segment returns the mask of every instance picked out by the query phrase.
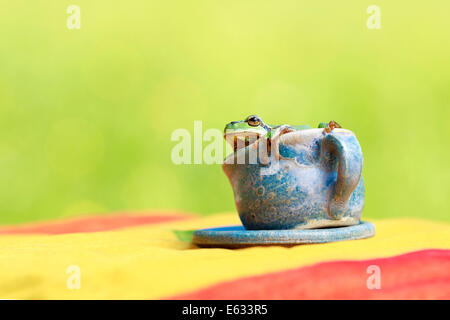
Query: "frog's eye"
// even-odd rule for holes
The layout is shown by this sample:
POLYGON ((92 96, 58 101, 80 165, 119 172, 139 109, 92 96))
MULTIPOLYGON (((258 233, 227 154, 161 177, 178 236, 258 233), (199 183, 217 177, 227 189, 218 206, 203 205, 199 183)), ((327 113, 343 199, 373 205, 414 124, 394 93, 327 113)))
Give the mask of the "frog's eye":
POLYGON ((260 125, 261 123, 261 121, 259 117, 252 115, 253 116, 249 116, 246 120, 246 121, 248 124, 249 125, 255 127, 260 125))

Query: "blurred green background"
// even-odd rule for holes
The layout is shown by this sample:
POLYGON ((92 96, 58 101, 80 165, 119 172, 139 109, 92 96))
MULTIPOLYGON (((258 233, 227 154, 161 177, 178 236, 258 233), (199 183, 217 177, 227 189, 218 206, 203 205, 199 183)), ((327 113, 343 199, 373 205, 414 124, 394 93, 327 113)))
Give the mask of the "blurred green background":
POLYGON ((105 1, 17 1, 0 1, 0 223, 5 224, 58 218, 80 214, 148 210, 162 208, 209 214, 235 210, 231 188, 219 165, 174 165, 169 155, 175 143, 170 138, 174 129, 185 128, 193 132, 193 120, 203 120, 203 129, 224 127, 225 123, 256 113, 270 123, 308 124, 312 126, 332 119, 355 132, 362 146, 365 158, 366 203, 365 218, 414 217, 450 221, 448 202, 450 177, 449 161, 450 117, 450 1, 315 1, 281 0, 105 1), (66 27, 67 7, 72 4, 81 7, 81 30, 70 30, 66 27), (381 30, 368 30, 366 8, 372 4, 381 7, 381 30))

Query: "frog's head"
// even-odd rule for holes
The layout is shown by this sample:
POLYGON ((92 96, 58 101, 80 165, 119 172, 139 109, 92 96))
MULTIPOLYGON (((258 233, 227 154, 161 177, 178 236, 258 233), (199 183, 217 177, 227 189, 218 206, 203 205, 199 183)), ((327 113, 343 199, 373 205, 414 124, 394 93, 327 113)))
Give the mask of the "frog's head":
POLYGON ((267 135, 271 128, 264 123, 261 118, 255 115, 250 115, 244 120, 237 121, 233 121, 229 123, 225 126, 224 133, 224 137, 228 143, 233 146, 235 151, 239 148, 247 146, 262 137, 267 135), (238 138, 241 141, 238 144, 238 138))

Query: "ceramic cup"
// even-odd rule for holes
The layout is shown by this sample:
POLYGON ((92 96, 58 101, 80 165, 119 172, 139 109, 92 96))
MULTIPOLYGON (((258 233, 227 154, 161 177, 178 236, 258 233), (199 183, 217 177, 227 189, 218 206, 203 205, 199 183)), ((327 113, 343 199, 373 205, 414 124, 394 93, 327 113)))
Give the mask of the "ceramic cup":
POLYGON ((280 137, 279 151, 282 159, 277 161, 271 151, 268 164, 262 166, 259 156, 254 164, 237 162, 238 157, 249 158, 249 154, 256 146, 251 145, 240 149, 226 158, 222 168, 228 177, 233 189, 236 207, 244 227, 249 230, 286 229, 305 229, 344 226, 354 225, 360 222, 364 201, 364 183, 361 175, 363 158, 359 143, 353 132, 345 129, 336 129, 327 134, 323 129, 308 129, 285 134, 280 137))

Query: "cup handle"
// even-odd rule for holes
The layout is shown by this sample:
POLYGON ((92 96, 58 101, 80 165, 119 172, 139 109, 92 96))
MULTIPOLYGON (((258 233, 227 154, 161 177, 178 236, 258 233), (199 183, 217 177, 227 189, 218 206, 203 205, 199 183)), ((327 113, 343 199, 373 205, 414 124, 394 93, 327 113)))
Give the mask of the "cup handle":
POLYGON ((363 160, 362 152, 359 143, 354 135, 350 133, 342 133, 338 135, 331 131, 322 141, 322 158, 323 160, 327 151, 336 157, 338 162, 337 174, 337 178, 334 190, 334 194, 330 200, 328 210, 329 216, 334 219, 339 219, 344 215, 348 208, 348 203, 350 196, 359 183, 361 177, 363 160))

